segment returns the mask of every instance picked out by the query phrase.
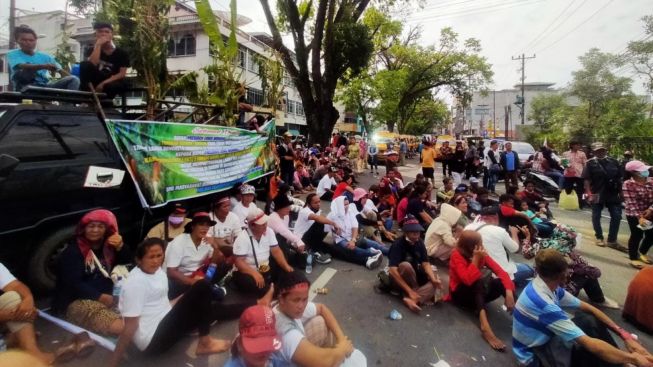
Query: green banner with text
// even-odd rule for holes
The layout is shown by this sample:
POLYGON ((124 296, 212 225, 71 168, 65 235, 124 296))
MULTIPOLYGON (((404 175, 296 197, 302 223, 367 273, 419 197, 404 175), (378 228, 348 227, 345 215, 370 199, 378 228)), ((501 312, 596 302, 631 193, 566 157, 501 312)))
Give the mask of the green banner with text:
POLYGON ((169 202, 192 198, 230 189, 236 184, 257 179, 273 171, 275 167, 275 154, 274 147, 275 129, 274 120, 261 128, 265 134, 230 127, 167 122, 116 120, 106 120, 107 128, 137 188, 143 206, 152 208, 162 206, 169 202))

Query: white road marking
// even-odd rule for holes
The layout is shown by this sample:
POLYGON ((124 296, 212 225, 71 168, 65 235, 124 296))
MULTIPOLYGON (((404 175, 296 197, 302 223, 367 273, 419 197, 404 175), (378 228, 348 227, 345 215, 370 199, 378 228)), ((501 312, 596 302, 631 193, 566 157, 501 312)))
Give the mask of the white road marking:
POLYGON ((317 294, 315 290, 319 288, 323 288, 336 273, 338 271, 335 269, 328 266, 312 284, 309 291, 309 301, 311 301, 315 298, 317 294))

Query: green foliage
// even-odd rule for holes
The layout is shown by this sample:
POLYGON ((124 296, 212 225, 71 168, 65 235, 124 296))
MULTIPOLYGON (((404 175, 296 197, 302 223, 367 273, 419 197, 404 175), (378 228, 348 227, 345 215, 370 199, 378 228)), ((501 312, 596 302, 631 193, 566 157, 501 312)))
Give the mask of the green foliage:
POLYGON ((583 69, 572 72, 573 79, 569 87, 569 94, 578 97, 580 100, 588 103, 588 118, 590 123, 595 122, 602 113, 606 103, 610 100, 625 95, 630 89, 632 80, 626 77, 620 77, 612 72, 612 68, 620 63, 618 59, 615 55, 602 52, 596 48, 592 48, 585 55, 578 57, 583 69))
POLYGON ((132 68, 137 71, 139 80, 144 84, 148 94, 147 105, 147 117, 152 118, 155 114, 156 100, 162 98, 167 87, 168 82, 167 65, 167 36, 169 28, 167 16, 170 6, 174 4, 174 0, 105 0, 101 17, 117 26, 116 33, 120 35, 116 42, 129 53, 132 68))
POLYGON ((69 71, 72 65, 76 62, 76 58, 72 50, 72 46, 69 41, 71 34, 69 25, 65 24, 65 26, 61 34, 61 40, 59 44, 57 44, 56 49, 54 53, 54 57, 64 70, 69 71))
POLYGON ((73 8, 75 12, 79 14, 83 14, 87 15, 96 13, 102 8, 103 2, 102 0, 69 0, 69 5, 73 8))
POLYGON ((334 52, 331 56, 333 58, 334 74, 355 77, 365 69, 372 54, 374 47, 366 25, 350 21, 341 23, 335 25, 334 34, 334 44, 333 48, 334 52))
POLYGON ((220 112, 221 121, 228 125, 233 125, 236 119, 234 114, 238 109, 238 101, 245 88, 240 84, 241 71, 237 68, 238 44, 236 39, 237 23, 237 15, 236 0, 232 0, 230 4, 231 15, 229 39, 225 43, 220 32, 218 22, 208 0, 196 0, 195 5, 202 26, 209 39, 212 50, 212 63, 200 69, 209 80, 204 84, 200 73, 193 71, 185 74, 175 81, 171 87, 178 89, 192 102, 215 105, 220 112))
MULTIPOLYGON (((637 74, 644 78, 644 86, 649 94, 653 94, 653 15, 647 15, 642 18, 644 25, 646 36, 640 40, 629 42, 628 47, 628 52, 624 57, 632 66, 637 74)), ((653 104, 651 104, 649 112, 649 118, 653 118, 653 104)))
POLYGON ((259 66, 259 76, 261 79, 261 87, 264 97, 264 106, 272 107, 273 113, 276 112, 279 101, 283 98, 284 92, 283 78, 284 72, 283 65, 279 58, 278 54, 274 53, 273 57, 270 58, 257 56, 256 61, 259 66))
POLYGON ((440 129, 445 127, 450 119, 450 114, 448 106, 441 100, 429 98, 424 98, 416 107, 415 111, 407 122, 402 132, 401 133, 419 136, 423 134, 432 132, 436 129, 440 129))
POLYGON ((647 117, 647 104, 630 92, 630 79, 617 77, 609 70, 615 60, 611 55, 603 53, 596 49, 592 49, 588 53, 581 57, 582 69, 574 72, 574 79, 571 84, 570 95, 577 97, 580 101, 578 106, 569 106, 563 95, 549 95, 539 96, 533 99, 529 118, 535 120, 536 124, 526 130, 527 140, 535 146, 540 146, 545 139, 555 148, 562 151, 572 139, 588 145, 597 140, 605 143, 613 156, 619 156, 626 150, 632 150, 639 159, 653 162, 653 120, 647 117))

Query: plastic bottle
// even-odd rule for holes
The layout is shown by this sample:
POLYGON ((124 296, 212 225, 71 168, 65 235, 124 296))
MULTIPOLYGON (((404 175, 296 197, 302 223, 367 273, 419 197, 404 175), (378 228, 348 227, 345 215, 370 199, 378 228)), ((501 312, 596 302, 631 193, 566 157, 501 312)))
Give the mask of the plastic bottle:
POLYGON ((211 280, 212 280, 216 272, 217 266, 217 264, 213 263, 211 263, 208 267, 205 273, 205 279, 210 281, 211 280))
POLYGON ((306 259, 306 266, 305 270, 307 274, 310 274, 312 271, 312 266, 313 256, 311 252, 309 252, 306 259))
POLYGON ((122 277, 118 276, 115 281, 114 283, 113 290, 112 294, 114 299, 114 302, 117 306, 120 295, 122 286, 122 277))

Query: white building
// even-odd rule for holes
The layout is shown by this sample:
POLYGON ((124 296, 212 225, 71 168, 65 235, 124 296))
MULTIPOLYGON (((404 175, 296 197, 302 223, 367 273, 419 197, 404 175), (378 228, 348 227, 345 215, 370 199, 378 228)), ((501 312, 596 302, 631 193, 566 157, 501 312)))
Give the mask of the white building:
MULTIPOLYGON (((209 39, 202 29, 199 19, 194 9, 178 1, 170 10, 168 15, 170 23, 170 41, 168 47, 168 71, 172 74, 182 74, 189 71, 197 71, 211 63, 209 39)), ((262 34, 249 34, 239 30, 237 34, 237 40, 240 47, 238 63, 242 72, 241 81, 247 86, 247 101, 259 107, 263 102, 263 94, 261 88, 261 80, 258 74, 258 65, 255 61, 255 56, 272 57, 271 48, 261 41, 270 36, 262 34)), ((39 36, 38 50, 52 54, 61 40, 61 36, 64 25, 64 11, 54 11, 54 12, 26 14, 17 18, 16 25, 25 24, 33 28, 39 36)), ((284 86, 286 97, 281 118, 277 118, 277 124, 298 133, 308 134, 303 106, 299 94, 289 78, 284 77, 284 86)), ((78 60, 89 54, 94 42, 94 35, 91 19, 68 15, 69 29, 73 37, 70 41, 72 49, 78 60)), ((6 60, 7 47, 0 47, 0 92, 8 87, 8 70, 6 60)), ((226 38, 229 34, 229 15, 224 12, 216 12, 221 31, 226 38)), ((239 27, 251 22, 247 17, 238 16, 239 27)), ((343 108, 339 108, 341 116, 339 122, 344 122, 347 116, 343 108)))

